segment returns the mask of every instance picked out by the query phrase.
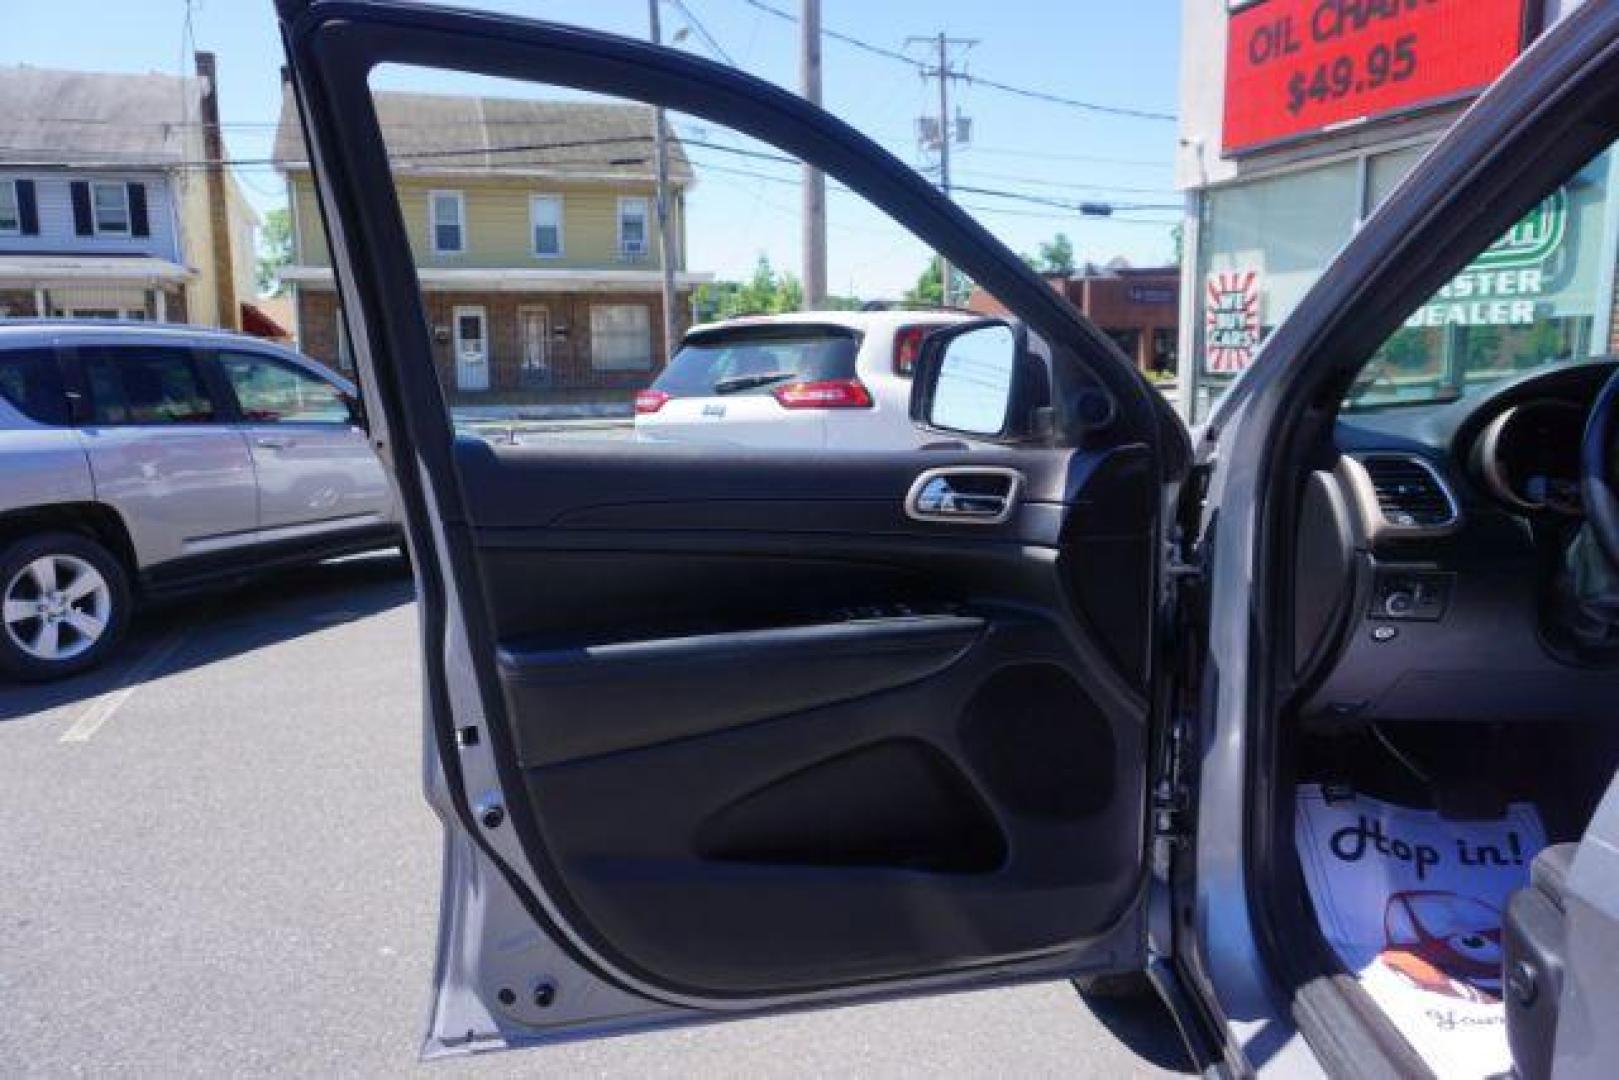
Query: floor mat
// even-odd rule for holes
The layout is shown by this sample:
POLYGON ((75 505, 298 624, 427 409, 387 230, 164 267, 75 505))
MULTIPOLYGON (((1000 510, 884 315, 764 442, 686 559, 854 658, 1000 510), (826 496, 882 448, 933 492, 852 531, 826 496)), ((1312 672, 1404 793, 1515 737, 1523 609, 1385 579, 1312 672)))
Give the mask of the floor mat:
POLYGON ((1317 785, 1300 785, 1297 798, 1296 841, 1307 884, 1324 936, 1365 989, 1439 1077, 1486 1077, 1506 1072, 1511 1067, 1501 993, 1502 917, 1509 893, 1528 883, 1530 861, 1546 842, 1539 816, 1529 803, 1511 804, 1503 818, 1485 821, 1447 821, 1433 811, 1408 808, 1360 795, 1329 800, 1317 785))

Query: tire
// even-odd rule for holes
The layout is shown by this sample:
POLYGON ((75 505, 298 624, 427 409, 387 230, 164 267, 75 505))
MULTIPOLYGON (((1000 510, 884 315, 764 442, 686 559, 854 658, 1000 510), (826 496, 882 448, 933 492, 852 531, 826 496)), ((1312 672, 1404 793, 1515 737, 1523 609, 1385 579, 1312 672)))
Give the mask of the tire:
POLYGON ((25 681, 46 681, 70 676, 98 665, 115 651, 127 627, 133 600, 128 575, 120 561, 104 546, 87 536, 70 532, 47 532, 22 537, 0 548, 0 673, 25 681))

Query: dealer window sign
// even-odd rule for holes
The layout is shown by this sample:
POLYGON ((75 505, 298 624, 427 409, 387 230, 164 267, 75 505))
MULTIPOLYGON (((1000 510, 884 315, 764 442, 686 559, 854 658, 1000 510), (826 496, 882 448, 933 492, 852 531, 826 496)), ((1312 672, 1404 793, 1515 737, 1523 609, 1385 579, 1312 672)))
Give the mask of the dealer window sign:
POLYGON ((1215 271, 1208 275, 1205 284, 1206 293, 1204 306, 1205 372, 1218 375, 1234 375, 1246 369, 1252 361, 1261 343, 1262 333, 1259 313, 1260 295, 1260 274, 1254 270, 1215 271))
POLYGON ((1436 294, 1434 301, 1418 309, 1405 323, 1410 328, 1454 326, 1532 326, 1542 315, 1536 305, 1552 288, 1548 266, 1554 266, 1568 230, 1569 196, 1561 187, 1436 294))
POLYGON ((1522 50, 1530 0, 1261 0, 1231 12, 1228 30, 1223 141, 1224 154, 1236 155, 1365 120, 1375 119, 1471 96, 1488 86, 1522 50))

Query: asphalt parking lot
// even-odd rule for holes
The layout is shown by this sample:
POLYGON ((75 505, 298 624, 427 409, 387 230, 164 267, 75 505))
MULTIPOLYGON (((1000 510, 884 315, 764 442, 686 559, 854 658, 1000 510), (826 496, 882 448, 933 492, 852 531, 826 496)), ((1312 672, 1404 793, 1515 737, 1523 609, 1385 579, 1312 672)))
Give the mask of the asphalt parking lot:
POLYGON ((511 1075, 976 1075, 1153 1076, 1182 1064, 1173 1029, 1156 1006, 1126 1005, 1093 1012, 1065 983, 699 1028, 427 1066, 416 1064, 431 966, 438 886, 439 828, 419 795, 419 704, 412 586, 401 559, 378 555, 323 565, 143 618, 118 664, 65 684, 0 688, 0 1071, 8 1075, 511 1075))

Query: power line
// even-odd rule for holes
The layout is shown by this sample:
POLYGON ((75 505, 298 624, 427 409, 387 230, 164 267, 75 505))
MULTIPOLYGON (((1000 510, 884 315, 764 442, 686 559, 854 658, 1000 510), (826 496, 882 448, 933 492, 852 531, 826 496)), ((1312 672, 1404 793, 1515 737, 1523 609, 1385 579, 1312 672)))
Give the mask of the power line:
POLYGON ((690 8, 683 0, 669 0, 717 58, 735 69, 738 65, 690 8))
MULTIPOLYGON (((824 36, 841 42, 868 53, 905 64, 919 70, 926 66, 923 63, 898 51, 885 48, 839 31, 827 28, 823 24, 822 31, 824 36)), ((795 24, 799 21, 796 15, 761 0, 743 0, 749 6, 789 23, 795 24)))
POLYGON ((1022 157, 1041 160, 1079 162, 1168 169, 1172 168, 1172 162, 1152 160, 1054 152, 1033 151, 1010 148, 990 147, 974 145, 975 154, 1022 157))
MULTIPOLYGON (((83 160, 64 162, 58 158, 34 161, 11 159, 3 163, 12 168, 47 168, 70 164, 78 167, 132 170, 209 169, 224 166, 237 168, 266 166, 280 168, 308 166, 308 161, 270 158, 255 159, 83 160)), ((646 146, 654 140, 648 135, 428 150, 390 155, 390 162, 406 163, 503 154, 543 153, 548 151, 629 144, 646 146)), ((1079 202, 1001 188, 957 185, 956 190, 966 194, 1023 202, 1098 217, 1098 207, 1127 211, 1180 210, 1179 204, 1079 202)), ((712 142, 704 139, 682 138, 682 147, 797 168, 802 162, 793 156, 712 142)), ((617 167, 648 164, 646 156, 609 158, 485 163, 485 168, 519 168, 570 166, 586 168, 617 167)), ((59 154, 59 148, 0 145, 0 154, 59 154)), ((754 178, 797 185, 799 180, 755 171, 746 173, 754 178)), ((690 165, 719 170, 726 167, 687 158, 690 165)), ((847 188, 836 184, 838 191, 854 194, 847 188)))
POLYGON ((1059 190, 1117 192, 1131 194, 1143 194, 1166 195, 1176 193, 1174 188, 1154 188, 1120 185, 1078 184, 1033 179, 1018 175, 973 170, 959 174, 982 179, 1006 181, 1059 190))
MULTIPOLYGON (((1096 103, 1036 89, 1018 86, 997 80, 964 74, 966 82, 1029 99, 1073 108, 1093 113, 1133 119, 1173 122, 1178 118, 1173 114, 1096 103)), ((898 51, 885 48, 849 34, 823 27, 825 36, 866 52, 909 66, 920 72, 929 70, 926 63, 898 51)), ((797 16, 763 0, 742 0, 750 6, 784 21, 797 24, 797 16)))
MULTIPOLYGON (((1021 202, 1061 210, 1087 217, 1104 218, 1113 216, 1112 211, 1138 212, 1149 211, 1178 211, 1183 208, 1177 204, 1151 204, 1092 201, 1069 201, 1002 189, 964 186, 958 185, 955 190, 965 194, 1021 202)), ((693 165, 715 172, 796 187, 799 181, 795 178, 694 159, 693 165)), ((839 184, 831 184, 828 189, 839 194, 861 197, 859 193, 839 184)), ((773 162, 782 160, 770 155, 757 155, 773 162)), ((735 152, 735 148, 725 148, 710 146, 706 148, 735 152)), ((1173 222, 1163 221, 1166 226, 1173 222)), ((750 153, 743 156, 755 156, 750 153)))

